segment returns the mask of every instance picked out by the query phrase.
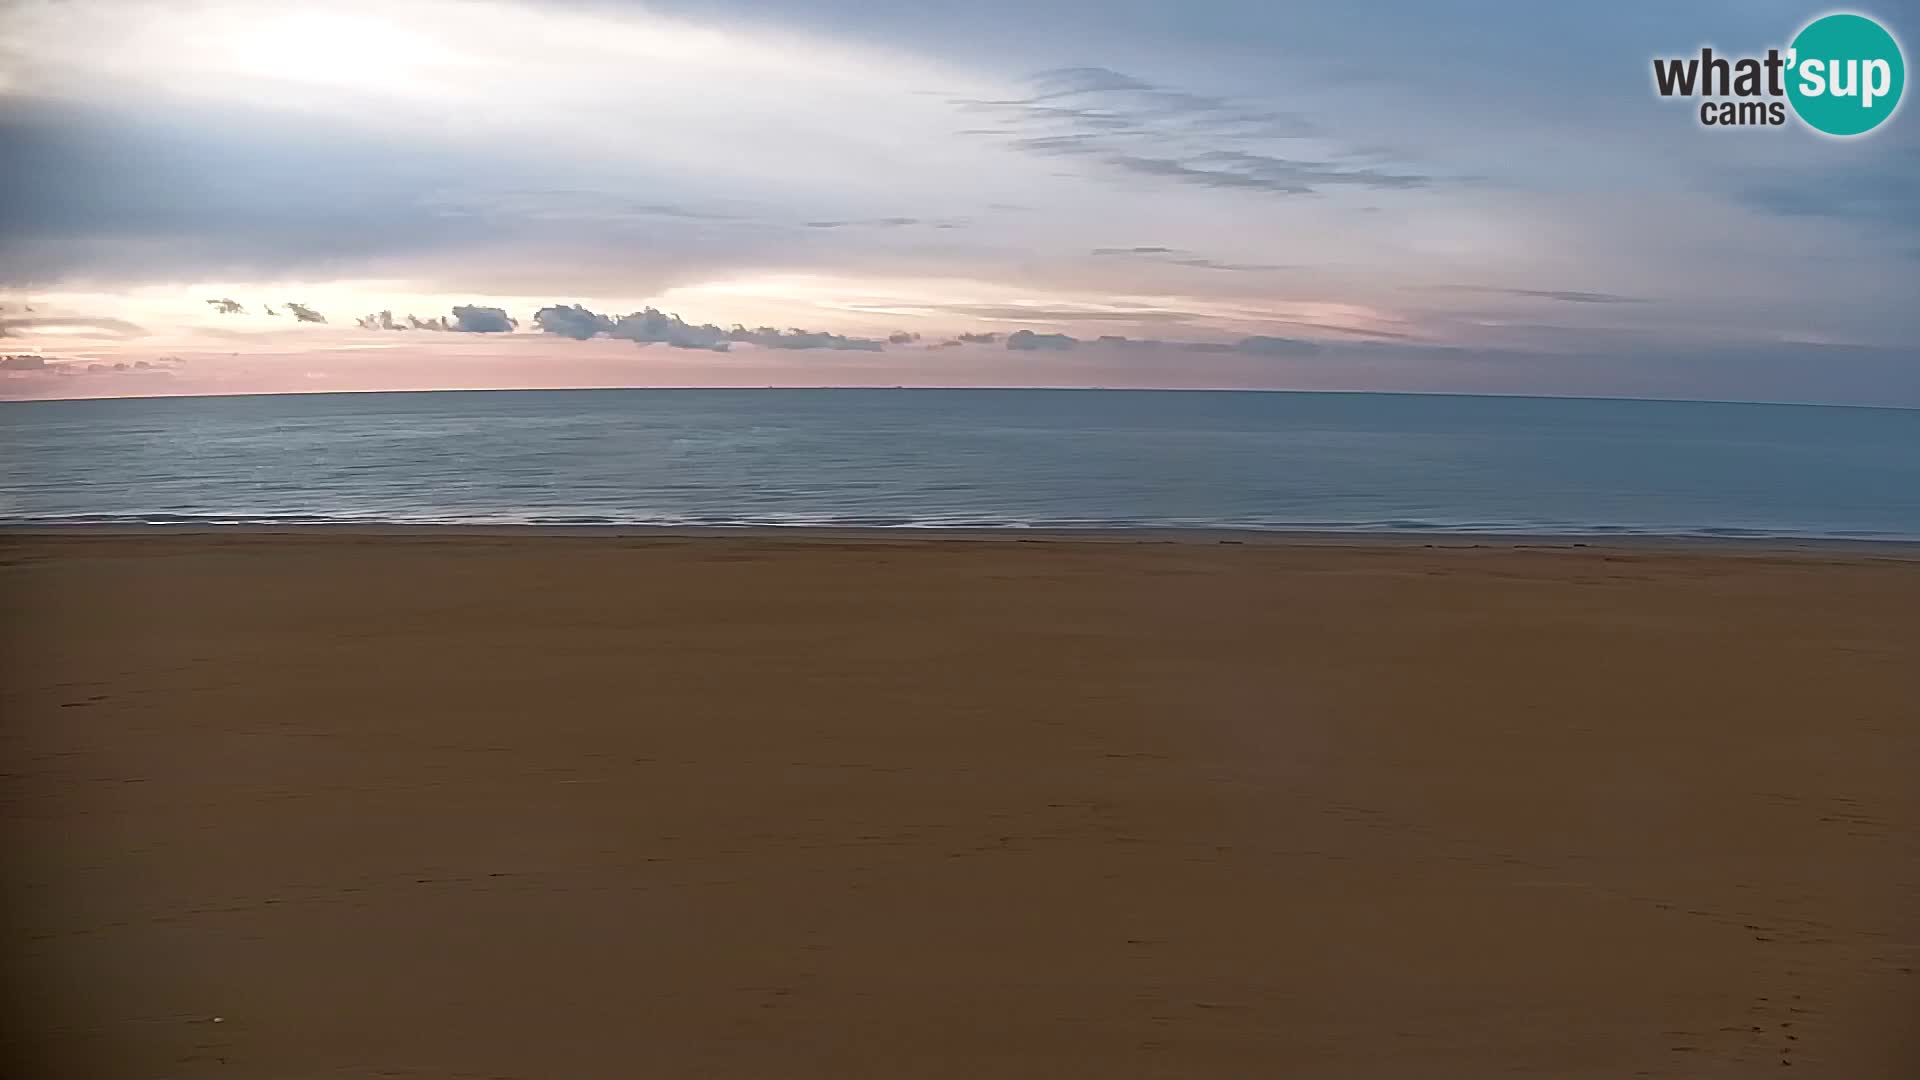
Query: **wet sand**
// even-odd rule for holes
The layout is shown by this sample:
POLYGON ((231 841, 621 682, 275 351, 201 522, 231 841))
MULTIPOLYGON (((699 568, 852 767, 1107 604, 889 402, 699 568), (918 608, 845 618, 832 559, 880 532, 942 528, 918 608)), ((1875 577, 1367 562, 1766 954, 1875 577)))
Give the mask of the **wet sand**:
POLYGON ((1920 1075, 1920 552, 1742 548, 1112 539, 233 531, 0 535, 9 1067, 45 1077, 1740 1077, 1920 1075))

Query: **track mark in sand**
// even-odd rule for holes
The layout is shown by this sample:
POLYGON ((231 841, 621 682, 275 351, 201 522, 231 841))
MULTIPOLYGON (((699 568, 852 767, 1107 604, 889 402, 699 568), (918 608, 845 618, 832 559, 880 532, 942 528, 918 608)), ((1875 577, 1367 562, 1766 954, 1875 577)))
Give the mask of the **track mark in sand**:
MULTIPOLYGON (((1771 946, 1829 946, 1836 943, 1837 928, 1818 920, 1768 917, 1697 904, 1573 877, 1564 865, 1526 856, 1392 815, 1380 808, 1328 801, 1317 807, 1321 813, 1370 831, 1403 837, 1426 844, 1425 854, 1491 871, 1526 869, 1543 876, 1541 880, 1521 882, 1526 885, 1571 888, 1663 912, 1705 920, 1744 934, 1755 942, 1771 946)), ((1777 995, 1757 996, 1748 1007, 1745 1023, 1723 1025, 1718 1032, 1724 1035, 1746 1035, 1732 1056, 1742 1062, 1776 1061, 1779 1067, 1794 1067, 1801 1042, 1801 1025, 1819 1016, 1801 994, 1792 993, 1783 999, 1777 995)), ((1668 1047, 1675 1054, 1706 1052, 1696 1043, 1684 1042, 1668 1047)), ((1777 801, 1801 804, 1795 796, 1775 796, 1777 801)), ((1796 981, 1801 972, 1787 968, 1783 976, 1796 981)), ((1835 799, 1836 803, 1851 804, 1852 799, 1835 799)))
MULTIPOLYGON (((1817 1018, 1817 1013, 1806 1005, 1802 994, 1790 993, 1784 997, 1777 995, 1755 996, 1748 1009, 1748 1038, 1739 1060, 1750 1065, 1777 1060, 1779 1067, 1796 1065, 1801 1039, 1801 1024, 1817 1018)), ((1790 977, 1798 976, 1799 972, 1790 970, 1786 974, 1790 977)))
MULTIPOLYGON (((1434 853, 1440 857, 1486 869, 1525 868, 1548 876, 1527 885, 1579 889, 1651 907, 1657 910, 1704 919, 1743 932, 1757 942, 1797 945, 1834 945, 1838 928, 1824 921, 1761 915, 1722 907, 1688 904, 1674 898, 1608 885, 1574 876, 1566 866, 1497 847, 1459 835, 1446 834, 1427 825, 1396 817, 1377 808, 1329 801, 1320 808, 1321 812, 1373 831, 1422 839, 1443 850, 1434 853)), ((1882 825, 1879 818, 1864 819, 1882 825)))

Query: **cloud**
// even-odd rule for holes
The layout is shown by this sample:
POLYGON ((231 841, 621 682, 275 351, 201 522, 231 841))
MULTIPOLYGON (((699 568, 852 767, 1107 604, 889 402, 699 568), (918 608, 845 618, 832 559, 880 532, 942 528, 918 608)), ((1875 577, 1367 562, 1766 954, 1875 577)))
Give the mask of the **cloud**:
POLYGON ((219 299, 209 299, 204 302, 214 307, 217 314, 244 314, 246 310, 242 304, 230 298, 221 298, 219 299))
POLYGON ((1227 272, 1241 272, 1254 273, 1298 269, 1294 266, 1285 264, 1233 263, 1199 257, 1189 257, 1167 260, 1173 265, 1227 272))
POLYGON ((456 306, 452 310, 453 321, 452 329, 459 332, 480 333, 500 333, 513 331, 519 324, 500 307, 456 306))
POLYGON ((1559 302, 1585 304, 1638 304, 1652 302, 1645 298, 1602 292, 1573 290, 1492 287, 1458 285, 1436 287, 1437 291, 1459 292, 1554 300, 1559 302))
POLYGON ((898 345, 903 345, 917 342, 920 338, 919 333, 905 332, 896 332, 889 335, 887 339, 888 343, 898 345))
POLYGON ((509 331, 517 327, 517 321, 510 318, 502 309, 492 308, 456 307, 454 322, 443 316, 423 319, 411 313, 397 319, 389 308, 356 319, 356 325, 362 329, 396 331, 465 332, 484 333, 509 331), (462 312, 468 312, 466 325, 460 321, 462 312))
POLYGON ((578 304, 567 306, 556 305, 541 309, 534 315, 534 326, 542 332, 580 340, 585 340, 613 329, 613 321, 606 316, 592 312, 578 304))
POLYGON ((0 355, 0 370, 13 371, 38 371, 46 369, 48 365, 44 357, 30 354, 17 354, 15 355, 0 355))
POLYGON ((750 328, 737 324, 727 330, 713 324, 694 324, 651 307, 624 316, 609 317, 576 304, 568 306, 556 305, 541 309, 535 316, 534 325, 543 332, 580 340, 600 335, 647 344, 657 343, 679 348, 727 352, 734 343, 781 350, 806 350, 881 351, 885 344, 879 340, 850 337, 829 332, 767 327, 750 328))
POLYGON ((1294 195, 1311 194, 1322 186, 1347 185, 1381 189, 1404 189, 1425 186, 1434 178, 1419 174, 1390 172, 1370 167, 1347 168, 1327 163, 1239 151, 1211 150, 1186 159, 1114 153, 1103 158, 1107 164, 1126 171, 1209 187, 1251 190, 1294 195))
MULTIPOLYGON (((1102 335, 1093 343, 1102 346, 1141 349, 1166 349, 1203 353, 1230 353, 1274 357, 1303 357, 1319 355, 1329 347, 1311 340, 1261 335, 1249 336, 1233 342, 1165 341, 1158 339, 1138 339, 1115 335, 1102 335)), ((1065 335, 1035 335, 1039 337, 1061 337, 1065 335)), ((1042 346, 1028 345, 1021 347, 1036 348, 1042 346)))
POLYGON ((305 323, 323 323, 327 321, 325 317, 307 305, 295 302, 286 302, 284 305, 297 321, 305 323))
POLYGON ((1006 349, 1013 351, 1067 351, 1083 345, 1134 350, 1159 350, 1213 354, 1230 354, 1274 358, 1304 358, 1343 352, 1354 354, 1385 348, 1427 350, 1427 346, 1384 346, 1371 343, 1327 343, 1301 338, 1255 335, 1227 342, 1134 338, 1109 334, 1086 341, 1064 333, 1045 333, 1022 329, 1004 336, 993 333, 962 333, 955 338, 939 343, 936 348, 1003 342, 1006 349))
POLYGON ((1158 89, 1146 81, 1103 67, 1087 66, 1055 69, 1037 74, 1033 80, 1043 89, 1033 100, 1039 101, 1085 94, 1106 93, 1133 93, 1154 94, 1158 89))
POLYGON ((1244 190, 1284 195, 1308 195, 1328 186, 1397 191, 1428 186, 1438 178, 1423 171, 1386 169, 1369 161, 1381 152, 1341 148, 1328 131, 1301 114, 1168 87, 1104 67, 1074 67, 1042 72, 1029 79, 1032 95, 1008 99, 955 99, 952 103, 967 111, 991 113, 1006 129, 1019 132, 1004 144, 1025 154, 1078 158, 1112 171, 1211 188, 1244 190))
POLYGON ((881 351, 884 347, 882 342, 872 339, 850 337, 826 332, 791 329, 784 331, 767 327, 750 330, 737 325, 727 333, 730 340, 749 343, 765 348, 784 349, 823 349, 853 351, 881 351))
POLYGON ((1319 355, 1325 349, 1320 343, 1308 340, 1261 335, 1256 335, 1241 339, 1232 348, 1237 352, 1265 356, 1301 357, 1319 355))
POLYGON ((1302 114, 1250 105, 1224 97, 1194 93, 1161 85, 1105 67, 1089 66, 1042 71, 1028 80, 1036 92, 1030 98, 1004 103, 1038 110, 1040 115, 1095 121, 1094 127, 1127 132, 1150 132, 1180 129, 1241 138, 1299 138, 1317 134, 1321 129, 1302 114))
POLYGON ((750 220, 740 214, 667 203, 642 201, 609 192, 572 188, 522 188, 500 191, 454 189, 434 193, 422 202, 436 213, 480 225, 499 226, 513 222, 537 222, 551 224, 574 222, 612 228, 663 219, 683 222, 736 223, 750 220))
POLYGON ((641 311, 616 318, 608 336, 644 343, 662 343, 677 348, 726 351, 730 343, 724 331, 712 324, 693 325, 686 322, 677 315, 669 315, 649 306, 641 311))
POLYGON ((1021 351, 1057 351, 1070 350, 1078 344, 1077 339, 1069 335, 1061 333, 1038 333, 1023 329, 1014 332, 1007 337, 1005 346, 1008 350, 1021 351))
POLYGON ((1568 290, 1549 290, 1515 289, 1507 291, 1514 295, 1549 299, 1570 303, 1593 304, 1633 304, 1650 302, 1644 298, 1605 293, 1568 290))
POLYGON ((1103 258, 1126 258, 1185 267, 1234 272, 1259 272, 1295 269, 1295 267, 1279 264, 1231 263, 1195 255, 1177 248, 1162 246, 1136 246, 1132 247, 1105 247, 1093 249, 1090 254, 1103 258))
POLYGON ((926 224, 938 227, 952 227, 950 223, 946 224, 931 222, 915 217, 883 217, 881 218, 845 220, 818 220, 805 222, 805 227, 815 229, 831 229, 864 227, 875 228, 899 228, 926 224))

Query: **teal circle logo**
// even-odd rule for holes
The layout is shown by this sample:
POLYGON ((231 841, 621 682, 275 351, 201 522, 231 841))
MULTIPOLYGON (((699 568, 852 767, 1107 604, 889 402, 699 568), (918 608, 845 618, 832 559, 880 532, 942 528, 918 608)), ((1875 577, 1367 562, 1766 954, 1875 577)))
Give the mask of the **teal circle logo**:
POLYGON ((1904 60, 1897 41, 1878 22, 1860 15, 1842 12, 1818 18, 1800 31, 1790 44, 1787 94, 1796 114, 1811 127, 1825 134, 1844 137, 1867 133, 1885 121, 1897 108, 1904 85, 1904 60))

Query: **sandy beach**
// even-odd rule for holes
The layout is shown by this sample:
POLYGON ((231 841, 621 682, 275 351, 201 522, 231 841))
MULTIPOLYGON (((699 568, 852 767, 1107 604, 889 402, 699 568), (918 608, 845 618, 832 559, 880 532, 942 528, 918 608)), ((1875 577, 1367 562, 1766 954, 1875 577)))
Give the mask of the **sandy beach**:
POLYGON ((4 712, 9 1075, 52 1077, 952 1077, 1902 1077, 1920 1070, 1920 551, 1487 543, 729 535, 236 531, 0 535, 0 711, 4 712))

